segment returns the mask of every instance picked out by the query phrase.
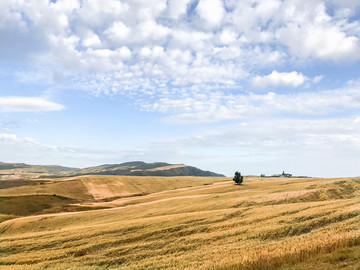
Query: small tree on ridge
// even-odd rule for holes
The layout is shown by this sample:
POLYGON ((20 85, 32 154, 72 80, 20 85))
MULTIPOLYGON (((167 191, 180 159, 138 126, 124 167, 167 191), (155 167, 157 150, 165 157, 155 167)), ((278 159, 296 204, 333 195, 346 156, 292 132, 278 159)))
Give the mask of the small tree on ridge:
POLYGON ((240 184, 243 182, 243 177, 240 172, 236 171, 233 179, 234 182, 239 185, 240 184))

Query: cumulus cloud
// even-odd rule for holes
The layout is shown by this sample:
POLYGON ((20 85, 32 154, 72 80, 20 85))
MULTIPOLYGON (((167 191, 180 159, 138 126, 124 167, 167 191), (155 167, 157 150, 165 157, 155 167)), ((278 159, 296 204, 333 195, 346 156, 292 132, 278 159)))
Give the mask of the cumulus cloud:
POLYGON ((187 11, 188 6, 191 1, 192 0, 169 0, 168 3, 168 11, 169 17, 176 20, 177 19, 179 19, 179 17, 185 15, 187 11))
POLYGON ((131 29, 124 24, 124 22, 120 21, 115 21, 111 26, 104 31, 104 34, 109 40, 111 42, 114 44, 122 44, 126 43, 127 39, 128 39, 131 32, 131 29))
POLYGON ((294 55, 305 58, 312 57, 327 60, 356 60, 360 58, 360 47, 359 38, 354 36, 348 36, 335 26, 313 26, 315 25, 305 26, 290 25, 279 30, 278 33, 279 40, 289 47, 289 49, 294 55))
MULTIPOLYGON (((46 82, 46 76, 51 77, 48 82, 66 81, 74 89, 86 90, 97 95, 123 95, 140 108, 146 110, 160 111, 173 117, 180 117, 187 121, 193 117, 197 119, 237 119, 242 115, 248 115, 248 108, 255 114, 269 110, 270 105, 280 111, 288 110, 285 103, 302 110, 290 100, 301 99, 300 104, 305 104, 305 95, 278 93, 277 88, 293 88, 323 83, 322 76, 308 77, 299 72, 278 72, 288 64, 298 66, 314 59, 321 61, 359 59, 359 34, 354 23, 358 22, 349 15, 338 17, 328 12, 328 1, 283 1, 275 0, 237 1, 223 1, 217 0, 193 2, 189 0, 173 1, 158 0, 149 5, 142 1, 105 1, 68 1, 44 2, 40 5, 24 5, 20 2, 2 1, 0 34, 6 32, 7 26, 11 25, 16 28, 15 37, 26 37, 34 31, 39 33, 37 42, 46 45, 48 49, 39 54, 34 51, 24 52, 29 54, 42 72, 38 75, 20 71, 23 82, 34 80, 46 82), (249 84, 257 89, 271 87, 272 93, 258 95, 246 93, 249 84), (61 76, 61 80, 55 80, 48 67, 54 68, 61 76), (272 73, 251 78, 251 74, 260 74, 271 67, 272 73), (202 93, 206 96, 202 99, 198 93, 202 93)), ((61 110, 63 106, 44 99, 34 98, 21 101, 7 98, 1 105, 2 110, 61 110)), ((327 98, 318 93, 312 93, 322 104, 320 112, 328 111, 327 98)), ((314 112, 312 105, 302 105, 309 109, 314 112)), ((354 1, 348 1, 351 6, 354 1)))
POLYGON ((282 86, 286 86, 297 87, 303 84, 307 79, 307 77, 302 74, 295 71, 291 72, 278 72, 274 70, 271 74, 263 76, 256 76, 252 81, 253 86, 261 88, 265 88, 269 86, 272 87, 282 86))
POLYGON ((210 27, 219 26, 220 23, 223 18, 225 11, 221 0, 200 0, 198 4, 196 9, 199 15, 204 21, 206 25, 210 27))
POLYGON ((53 102, 52 102, 40 97, 0 97, 0 110, 7 112, 27 112, 50 111, 57 111, 65 109, 63 105, 53 102))
MULTIPOLYGON (((126 89, 130 84, 137 85, 140 78, 155 84, 180 85, 184 88, 193 84, 205 87, 210 84, 242 86, 243 81, 250 74, 257 74, 262 68, 305 59, 333 60, 338 61, 359 59, 360 45, 359 40, 360 28, 346 11, 340 18, 327 13, 328 2, 318 1, 281 1, 277 0, 231 1, 210 0, 195 2, 190 0, 172 1, 158 0, 149 5, 145 1, 114 0, 98 1, 68 1, 44 2, 25 5, 20 1, 2 1, 0 16, 0 34, 3 38, 0 47, 0 58, 5 59, 12 58, 26 59, 31 58, 38 66, 53 67, 67 76, 69 81, 87 81, 86 72, 93 72, 100 77, 124 78, 116 80, 116 89, 126 89), (20 49, 25 40, 30 40, 32 45, 20 49)), ((97 80, 97 84, 86 82, 89 91, 106 94, 111 93, 113 86, 103 90, 101 86, 109 82, 97 80)), ((357 1, 348 0, 346 5, 334 0, 336 4, 347 7, 353 5, 357 1)), ((136 89, 140 92, 144 89, 136 89)))
POLYGON ((280 12, 279 20, 286 23, 279 26, 275 31, 276 38, 283 44, 288 47, 290 54, 300 58, 312 58, 326 60, 339 61, 350 60, 354 61, 359 59, 360 45, 358 36, 354 35, 349 29, 350 22, 348 21, 352 15, 348 14, 341 18, 333 17, 327 12, 328 7, 324 1, 309 1, 305 3, 298 1, 285 1, 280 12))
POLYGON ((90 30, 82 40, 82 45, 86 47, 100 47, 101 45, 101 41, 98 35, 97 35, 91 31, 90 30))
MULTIPOLYGON (((321 76, 310 78, 299 72, 279 72, 287 63, 297 67, 315 59, 321 62, 331 60, 339 61, 359 59, 359 34, 354 17, 346 12, 340 17, 329 13, 329 2, 320 1, 281 1, 277 0, 231 1, 210 0, 194 2, 190 0, 172 1, 158 0, 149 5, 145 1, 114 0, 42 2, 38 5, 24 5, 21 1, 2 1, 0 14, 0 34, 9 34, 9 25, 18 41, 5 38, 7 49, 36 32, 34 47, 46 46, 46 50, 32 50, 24 51, 44 72, 37 76, 32 73, 20 72, 24 82, 35 78, 39 81, 45 81, 45 76, 50 76, 49 82, 67 81, 72 88, 89 91, 97 95, 124 95, 142 109, 159 111, 188 119, 196 115, 200 118, 222 119, 235 118, 248 113, 247 109, 253 109, 254 114, 268 110, 269 106, 285 111, 283 103, 293 104, 292 99, 303 99, 301 95, 277 94, 277 87, 295 87, 323 83, 321 76), (271 87, 272 94, 256 95, 247 93, 248 82, 255 88, 271 87), (61 76, 60 80, 54 80, 53 72, 48 72, 50 66, 61 76), (251 78, 251 74, 260 74, 271 67, 272 73, 251 78), (198 95, 201 91, 206 97, 202 100, 198 95), (270 104, 280 100, 279 104, 270 104)), ((62 110, 64 106, 39 98, 17 99, 2 98, 1 109, 9 111, 62 110)), ((341 2, 334 0, 336 5, 347 8, 357 2, 350 0, 341 2)), ((321 94, 312 93, 322 101, 321 94)))

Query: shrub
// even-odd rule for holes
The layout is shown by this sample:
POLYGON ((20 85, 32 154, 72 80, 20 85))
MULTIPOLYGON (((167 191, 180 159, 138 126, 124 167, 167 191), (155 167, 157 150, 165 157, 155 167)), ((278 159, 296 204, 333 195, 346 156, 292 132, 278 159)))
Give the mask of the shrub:
POLYGON ((243 181, 243 177, 240 172, 236 171, 234 176, 233 181, 237 184, 241 184, 243 181))

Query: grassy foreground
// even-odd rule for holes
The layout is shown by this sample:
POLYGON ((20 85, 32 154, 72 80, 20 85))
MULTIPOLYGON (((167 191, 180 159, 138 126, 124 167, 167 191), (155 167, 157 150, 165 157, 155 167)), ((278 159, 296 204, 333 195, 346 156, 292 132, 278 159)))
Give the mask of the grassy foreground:
MULTIPOLYGON (((184 178, 185 184, 178 184, 183 179, 159 178, 153 180, 151 188, 145 178, 128 178, 106 181, 107 177, 81 180, 89 195, 93 197, 92 206, 110 207, 106 209, 81 212, 62 213, 22 217, 0 222, 0 269, 214 269, 339 269, 360 269, 359 249, 360 245, 360 178, 333 179, 287 178, 268 178, 246 177, 243 185, 237 186, 229 179, 207 180, 194 178, 184 178), (103 200, 111 197, 111 201, 103 200)), ((21 196, 29 195, 29 186, 14 188, 22 191, 21 196)), ((16 190, 12 189, 13 197, 16 190)))
POLYGON ((63 212, 85 211, 91 209, 114 207, 121 205, 125 202, 120 198, 130 198, 126 201, 133 200, 137 197, 164 191, 202 185, 208 185, 226 180, 226 177, 155 177, 147 176, 143 177, 127 176, 109 176, 93 175, 67 178, 48 179, 40 181, 36 180, 18 181, 6 181, 0 180, 0 184, 4 183, 0 189, 0 222, 14 217, 63 212), (105 203, 105 202, 114 201, 111 203, 105 203))

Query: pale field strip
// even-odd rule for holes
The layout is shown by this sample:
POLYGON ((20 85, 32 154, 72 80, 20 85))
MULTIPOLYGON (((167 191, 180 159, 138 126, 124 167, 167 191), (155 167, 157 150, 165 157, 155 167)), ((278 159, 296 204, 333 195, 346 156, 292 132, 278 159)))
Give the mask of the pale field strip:
POLYGON ((78 176, 65 177, 57 178, 42 178, 42 179, 50 181, 68 181, 77 180, 83 178, 88 178, 92 176, 93 175, 82 175, 78 176))
MULTIPOLYGON (((122 196, 127 196, 133 194, 129 192, 125 192, 119 193, 121 194, 111 191, 109 185, 105 184, 97 184, 90 182, 85 182, 85 186, 87 187, 89 193, 93 196, 95 200, 100 200, 106 198, 113 197, 121 195, 122 196)), ((111 185, 120 186, 124 186, 124 183, 120 181, 115 181, 117 182, 111 185)))
POLYGON ((19 173, 14 174, 10 173, 6 175, 1 175, 0 178, 2 180, 23 180, 23 179, 27 180, 34 179, 38 179, 39 177, 39 175, 34 173, 25 173, 17 174, 19 173))
POLYGON ((147 169, 146 171, 160 171, 173 169, 178 168, 187 167, 187 165, 181 164, 177 164, 179 165, 174 165, 159 167, 151 169, 147 169))
MULTIPOLYGON (((147 192, 147 188, 140 189, 142 184, 139 182, 142 178, 144 182, 145 181, 155 181, 153 185, 161 185, 165 187, 159 188, 163 191, 166 190, 166 185, 163 184, 163 179, 167 179, 171 181, 176 181, 177 177, 170 177, 168 178, 145 176, 140 177, 136 176, 99 176, 83 180, 82 183, 87 187, 88 191, 96 200, 100 200, 108 198, 117 197, 126 197, 137 194, 147 192)), ((219 178, 210 178, 214 180, 206 181, 210 184, 214 182, 221 181, 216 179, 226 179, 224 176, 219 178)), ((174 186, 174 190, 178 190, 184 187, 180 186, 174 186)), ((185 177, 182 179, 192 179, 192 177, 185 177)), ((150 191, 149 193, 155 193, 150 191)))
POLYGON ((81 175, 77 176, 64 177, 54 178, 49 178, 41 177, 40 181, 41 180, 49 182, 54 182, 69 181, 78 180, 82 178, 88 178, 92 176, 93 175, 81 175))
MULTIPOLYGON (((86 206, 99 207, 97 206, 110 207, 117 207, 127 205, 133 203, 139 204, 150 203, 155 203, 159 201, 173 200, 180 198, 194 198, 204 196, 208 196, 207 194, 203 195, 200 194, 196 195, 181 195, 185 192, 194 191, 192 192, 206 191, 210 189, 215 189, 220 187, 233 186, 233 182, 226 181, 224 182, 216 182, 211 185, 196 187, 192 187, 178 188, 174 190, 167 190, 153 193, 146 195, 131 197, 116 199, 109 202, 93 202, 77 204, 72 205, 86 206), (150 202, 147 200, 151 200, 150 202)), ((101 199, 108 198, 104 196, 112 197, 114 194, 105 189, 105 192, 96 197, 101 199)), ((123 193, 120 195, 125 196, 129 195, 132 193, 123 193)), ((92 193, 93 191, 89 191, 95 197, 97 194, 92 193)), ((96 188, 94 192, 99 192, 96 188)), ((125 185, 122 182, 121 185, 125 185)))

